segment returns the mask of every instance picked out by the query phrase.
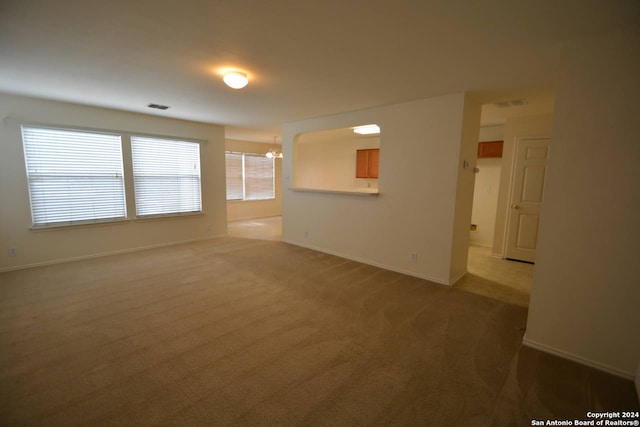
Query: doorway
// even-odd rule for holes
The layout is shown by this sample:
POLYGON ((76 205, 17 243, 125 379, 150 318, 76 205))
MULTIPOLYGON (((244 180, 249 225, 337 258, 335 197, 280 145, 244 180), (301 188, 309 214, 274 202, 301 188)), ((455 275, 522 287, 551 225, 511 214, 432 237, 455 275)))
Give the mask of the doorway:
MULTIPOLYGON (((533 264, 511 261, 506 259, 506 247, 507 237, 522 249, 535 248, 533 229, 537 232, 537 221, 530 217, 516 217, 511 223, 519 226, 514 229, 522 233, 519 239, 507 235, 507 223, 510 219, 506 210, 533 215, 528 210, 522 209, 523 201, 536 200, 541 201, 542 189, 538 177, 544 177, 544 165, 527 163, 534 157, 547 157, 541 153, 548 149, 549 137, 517 137, 517 135, 530 133, 530 128, 519 124, 508 129, 507 125, 480 128, 480 141, 505 139, 505 157, 497 159, 478 159, 473 202, 472 227, 467 266, 468 274, 456 286, 465 290, 505 302, 522 306, 528 306, 533 276, 533 264), (516 145, 521 145, 520 153, 529 158, 525 163, 530 169, 516 174, 514 167, 516 163, 516 145), (523 182, 519 184, 519 191, 513 191, 517 186, 510 182, 517 177, 523 182), (511 204, 511 194, 521 196, 518 200, 511 204), (510 209, 513 204, 520 206, 521 209, 510 209), (529 224, 524 224, 524 220, 529 220, 529 224), (541 145, 547 148, 541 150, 541 145)), ((518 260, 522 255, 510 253, 511 257, 518 260)))

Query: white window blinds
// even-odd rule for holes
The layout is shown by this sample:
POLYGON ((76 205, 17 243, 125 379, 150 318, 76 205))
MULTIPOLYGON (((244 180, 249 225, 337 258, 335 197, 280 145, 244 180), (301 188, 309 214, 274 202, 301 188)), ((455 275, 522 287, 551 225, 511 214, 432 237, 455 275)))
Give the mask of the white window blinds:
POLYGON ((226 166, 227 200, 263 200, 275 198, 274 165, 274 159, 257 154, 229 153, 225 154, 226 166))
POLYGON ((273 158, 269 158, 259 155, 253 155, 245 154, 244 180, 245 182, 245 200, 257 200, 270 199, 274 198, 274 162, 273 158))
POLYGON ((243 155, 238 153, 225 153, 226 175, 226 196, 227 200, 244 200, 243 179, 243 155))
POLYGON ((194 142, 170 140, 156 138, 132 136, 131 140, 136 206, 136 213, 138 217, 154 215, 201 212, 201 186, 199 144, 194 142))
POLYGON ((34 226, 62 225, 86 222, 93 222, 126 218, 126 207, 123 174, 121 137, 117 135, 95 132, 29 127, 22 127, 23 139, 33 221, 34 226))

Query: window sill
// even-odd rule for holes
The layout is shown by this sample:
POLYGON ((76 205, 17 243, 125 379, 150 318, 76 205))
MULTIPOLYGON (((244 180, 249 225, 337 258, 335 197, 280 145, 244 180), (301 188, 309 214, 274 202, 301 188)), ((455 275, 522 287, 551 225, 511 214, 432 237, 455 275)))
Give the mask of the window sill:
POLYGON ((194 213, 172 214, 157 215, 135 218, 117 219, 113 219, 101 221, 93 221, 69 223, 34 226, 30 227, 30 230, 38 232, 43 231, 48 231, 72 229, 102 226, 120 225, 133 222, 142 222, 177 219, 186 219, 204 215, 203 211, 194 213))
POLYGON ((274 198, 262 199, 256 199, 242 200, 238 199, 228 200, 225 202, 230 203, 237 203, 264 202, 268 202, 276 200, 275 197, 274 198))
POLYGON ((161 214, 151 215, 139 217, 134 218, 133 221, 137 222, 141 222, 162 220, 175 219, 188 218, 196 216, 200 216, 204 215, 204 212, 190 212, 186 213, 166 214, 161 214))
POLYGON ((130 222, 132 220, 122 218, 124 219, 112 219, 100 221, 92 221, 71 223, 67 223, 32 226, 29 230, 38 232, 43 231, 50 231, 68 229, 82 228, 99 226, 103 226, 118 225, 130 222))
POLYGON ((359 196, 377 196, 380 194, 378 189, 374 189, 366 188, 354 190, 341 190, 319 189, 306 188, 294 187, 290 187, 289 190, 297 192, 321 193, 328 194, 348 195, 359 196))

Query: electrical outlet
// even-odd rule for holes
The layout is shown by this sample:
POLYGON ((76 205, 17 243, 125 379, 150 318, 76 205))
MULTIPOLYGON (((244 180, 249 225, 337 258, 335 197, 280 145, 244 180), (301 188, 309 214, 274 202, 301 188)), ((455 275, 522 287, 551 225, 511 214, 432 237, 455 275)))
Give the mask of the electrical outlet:
POLYGON ((17 255, 17 248, 15 247, 11 247, 8 249, 8 253, 10 257, 16 257, 17 255))
POLYGON ((417 253, 415 252, 413 252, 409 254, 409 261, 412 263, 417 263, 417 253))

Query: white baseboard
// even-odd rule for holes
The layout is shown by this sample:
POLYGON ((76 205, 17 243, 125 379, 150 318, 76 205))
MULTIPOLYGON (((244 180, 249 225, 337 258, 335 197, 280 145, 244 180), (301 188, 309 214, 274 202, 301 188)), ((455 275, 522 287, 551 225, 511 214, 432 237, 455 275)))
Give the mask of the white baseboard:
POLYGON ((470 239, 469 244, 486 248, 492 248, 492 242, 488 242, 479 240, 471 240, 470 239))
MULTIPOLYGON (((283 242, 294 245, 343 258, 395 272, 430 281, 439 284, 449 286, 456 281, 446 281, 428 276, 419 274, 393 266, 376 262, 366 259, 356 257, 319 247, 302 243, 298 241, 283 239, 283 242)), ((461 278, 467 272, 462 274, 461 278)))
POLYGON ((465 276, 468 272, 466 269, 465 270, 461 272, 450 280, 450 284, 453 285, 456 283, 465 276))
MULTIPOLYGON (((525 346, 539 350, 543 352, 576 362, 611 374, 628 380, 634 380, 634 373, 623 371, 619 369, 587 359, 559 349, 527 339, 525 335, 522 342, 525 346)), ((637 382, 636 387, 637 389, 637 382)))
POLYGON ((202 238, 193 239, 159 244, 119 250, 92 254, 75 257, 59 259, 15 266, 10 267, 0 268, 0 272, 3 272, 19 270, 30 268, 64 263, 101 257, 114 255, 141 251, 151 249, 171 246, 208 240, 224 237, 228 235, 224 235, 210 236, 202 238))

